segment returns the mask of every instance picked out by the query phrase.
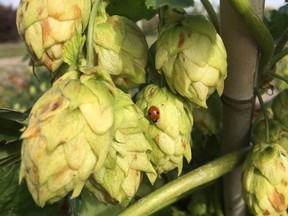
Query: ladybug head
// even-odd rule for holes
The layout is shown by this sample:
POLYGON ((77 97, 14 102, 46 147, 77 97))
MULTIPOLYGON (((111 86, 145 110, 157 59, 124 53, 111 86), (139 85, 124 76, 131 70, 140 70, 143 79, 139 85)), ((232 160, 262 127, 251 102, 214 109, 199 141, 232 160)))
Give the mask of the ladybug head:
POLYGON ((155 106, 151 106, 148 110, 148 115, 151 120, 155 123, 159 121, 160 117, 160 112, 159 108, 158 108, 155 106))

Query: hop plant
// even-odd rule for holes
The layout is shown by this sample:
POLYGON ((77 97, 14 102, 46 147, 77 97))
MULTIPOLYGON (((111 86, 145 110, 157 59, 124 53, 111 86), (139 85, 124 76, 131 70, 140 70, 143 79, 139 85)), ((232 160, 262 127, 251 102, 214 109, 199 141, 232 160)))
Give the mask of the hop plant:
POLYGON ((148 46, 143 32, 134 22, 125 17, 116 15, 112 16, 108 16, 103 10, 106 8, 104 4, 102 10, 102 15, 96 18, 94 37, 94 49, 98 56, 98 64, 105 68, 110 73, 115 84, 123 90, 127 90, 139 87, 143 83, 145 82, 145 72, 148 59, 148 46))
POLYGON ((80 193, 86 181, 91 174, 102 167, 106 158, 111 144, 112 126, 114 121, 113 104, 113 96, 109 88, 112 88, 109 83, 97 78, 94 75, 90 76, 84 74, 79 77, 79 73, 75 71, 70 71, 57 80, 49 90, 36 102, 31 111, 28 126, 21 137, 23 140, 21 157, 22 157, 20 172, 20 181, 25 177, 29 190, 37 204, 43 208, 46 202, 52 203, 64 197, 69 192, 73 190, 72 197, 77 197, 80 193))
POLYGON ((119 203, 124 206, 127 205, 136 193, 141 181, 143 172, 147 174, 153 184, 156 178, 156 173, 152 165, 149 160, 151 149, 151 147, 144 134, 147 129, 149 123, 137 106, 133 102, 128 94, 118 90, 115 96, 115 113, 114 134, 111 148, 110 149, 108 157, 105 162, 103 167, 99 170, 93 173, 86 185, 89 191, 93 192, 98 199, 105 203, 110 203, 114 204, 119 203))
POLYGON ((242 181, 243 198, 251 211, 255 215, 280 215, 286 213, 288 206, 288 161, 288 155, 286 150, 278 143, 266 144, 261 143, 256 145, 252 148, 245 161, 243 166, 242 181))
POLYGON ((203 16, 198 15, 196 16, 189 16, 177 22, 166 23, 161 30, 157 41, 155 63, 157 69, 162 71, 170 88, 173 92, 177 92, 181 95, 187 98, 194 103, 205 108, 207 107, 206 102, 207 99, 216 89, 219 95, 221 95, 224 87, 224 80, 227 74, 227 57, 225 48, 221 38, 217 33, 212 24, 203 16))
POLYGON ((156 171, 159 175, 164 172, 167 172, 176 168, 178 168, 178 174, 182 173, 183 159, 184 156, 188 162, 192 159, 191 148, 191 132, 193 123, 193 119, 190 104, 178 95, 172 93, 168 88, 164 87, 161 88, 156 85, 152 84, 145 87, 137 96, 136 103, 140 108, 149 120, 149 127, 146 135, 152 147, 151 161, 156 171))
POLYGON ((62 52, 63 48, 66 42, 70 40, 74 35, 83 33, 88 23, 91 7, 91 0, 60 0, 62 1, 54 0, 21 0, 17 12, 17 28, 19 34, 26 44, 27 47, 31 54, 33 60, 46 66, 50 71, 54 72, 63 63, 62 52))

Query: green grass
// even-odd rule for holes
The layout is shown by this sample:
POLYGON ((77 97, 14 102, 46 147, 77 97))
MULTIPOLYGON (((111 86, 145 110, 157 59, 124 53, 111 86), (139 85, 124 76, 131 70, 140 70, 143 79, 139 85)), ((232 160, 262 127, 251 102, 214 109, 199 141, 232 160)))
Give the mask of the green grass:
POLYGON ((29 52, 26 49, 25 44, 22 42, 17 42, 13 43, 9 42, 11 43, 0 43, 0 58, 12 57, 17 56, 23 56, 23 57, 29 52))

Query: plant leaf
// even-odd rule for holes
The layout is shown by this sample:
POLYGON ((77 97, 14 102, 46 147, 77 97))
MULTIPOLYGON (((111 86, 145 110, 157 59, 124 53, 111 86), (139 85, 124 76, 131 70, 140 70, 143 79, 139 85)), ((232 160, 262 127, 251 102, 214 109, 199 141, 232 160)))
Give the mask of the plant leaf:
POLYGON ((286 4, 286 5, 279 8, 279 10, 272 10, 265 13, 264 22, 266 24, 274 39, 275 40, 279 39, 288 27, 288 12, 287 14, 288 8, 288 4, 286 4))
POLYGON ((65 62, 71 66, 76 66, 76 68, 79 64, 80 58, 81 57, 83 48, 86 38, 85 36, 81 36, 81 34, 75 34, 70 40, 65 43, 63 51, 63 58, 64 62, 65 62))
POLYGON ((157 12, 157 11, 152 9, 151 7, 149 10, 145 4, 145 0, 136 0, 138 1, 132 0, 110 0, 110 1, 106 9, 108 14, 111 15, 117 15, 124 16, 134 21, 135 22, 141 19, 149 19, 153 17, 157 12))
POLYGON ((173 8, 183 8, 195 5, 193 0, 146 0, 145 2, 148 8, 151 8, 156 9, 163 6, 169 6, 173 8))
POLYGON ((24 127, 24 125, 16 121, 3 118, 0 117, 0 143, 4 142, 6 144, 17 140, 20 138, 21 134, 20 130, 24 127))
MULTIPOLYGON (((15 111, 10 109, 0 108, 0 118, 2 118, 18 122, 22 123, 27 118, 29 114, 29 112, 21 112, 15 111)), ((2 125, 2 122, 0 121, 1 122, 0 125, 2 125)))
POLYGON ((124 209, 120 205, 110 206, 105 205, 98 200, 91 194, 85 189, 81 191, 81 200, 82 204, 81 211, 80 215, 91 216, 113 215, 117 215, 124 209))
POLYGON ((59 204, 49 205, 44 208, 37 207, 34 202, 29 192, 25 183, 18 185, 19 168, 19 164, 11 166, 2 168, 0 168, 0 215, 7 216, 7 215, 12 216, 27 216, 25 215, 33 216, 42 215, 44 216, 57 215, 58 207, 59 204))

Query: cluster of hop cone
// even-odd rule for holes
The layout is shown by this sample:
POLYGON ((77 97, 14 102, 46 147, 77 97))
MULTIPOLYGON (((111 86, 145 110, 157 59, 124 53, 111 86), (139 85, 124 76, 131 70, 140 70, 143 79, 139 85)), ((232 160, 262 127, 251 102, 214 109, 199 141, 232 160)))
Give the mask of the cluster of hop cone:
POLYGON ((257 121, 253 129, 252 138, 254 145, 253 147, 247 156, 243 166, 242 180, 243 198, 249 208, 254 215, 279 215, 283 216, 288 215, 287 211, 288 207, 288 126, 288 114, 285 108, 288 104, 288 90, 284 90, 275 97, 272 101, 268 119, 262 119, 257 121))
POLYGON ((148 47, 144 34, 134 22, 124 17, 116 15, 111 16, 106 13, 106 1, 101 2, 95 19, 93 37, 94 66, 88 66, 85 57, 86 50, 84 45, 87 37, 87 31, 93 0, 22 0, 17 11, 17 25, 20 36, 25 42, 34 62, 46 66, 53 76, 57 77, 48 91, 36 102, 31 111, 28 124, 21 137, 23 141, 21 158, 20 181, 24 178, 36 203, 40 206, 58 201, 71 192, 71 198, 78 197, 84 187, 104 203, 127 205, 135 194, 141 182, 142 177, 146 174, 152 185, 161 174, 177 168, 180 175, 184 157, 189 162, 192 156, 191 149, 192 144, 191 133, 193 122, 193 109, 199 107, 207 108, 206 99, 215 91, 222 95, 227 66, 225 49, 221 39, 211 23, 204 16, 189 16, 185 14, 167 20, 158 35, 154 57, 155 69, 168 84, 163 86, 147 81, 148 47), (130 92, 144 85, 133 100, 130 92))

